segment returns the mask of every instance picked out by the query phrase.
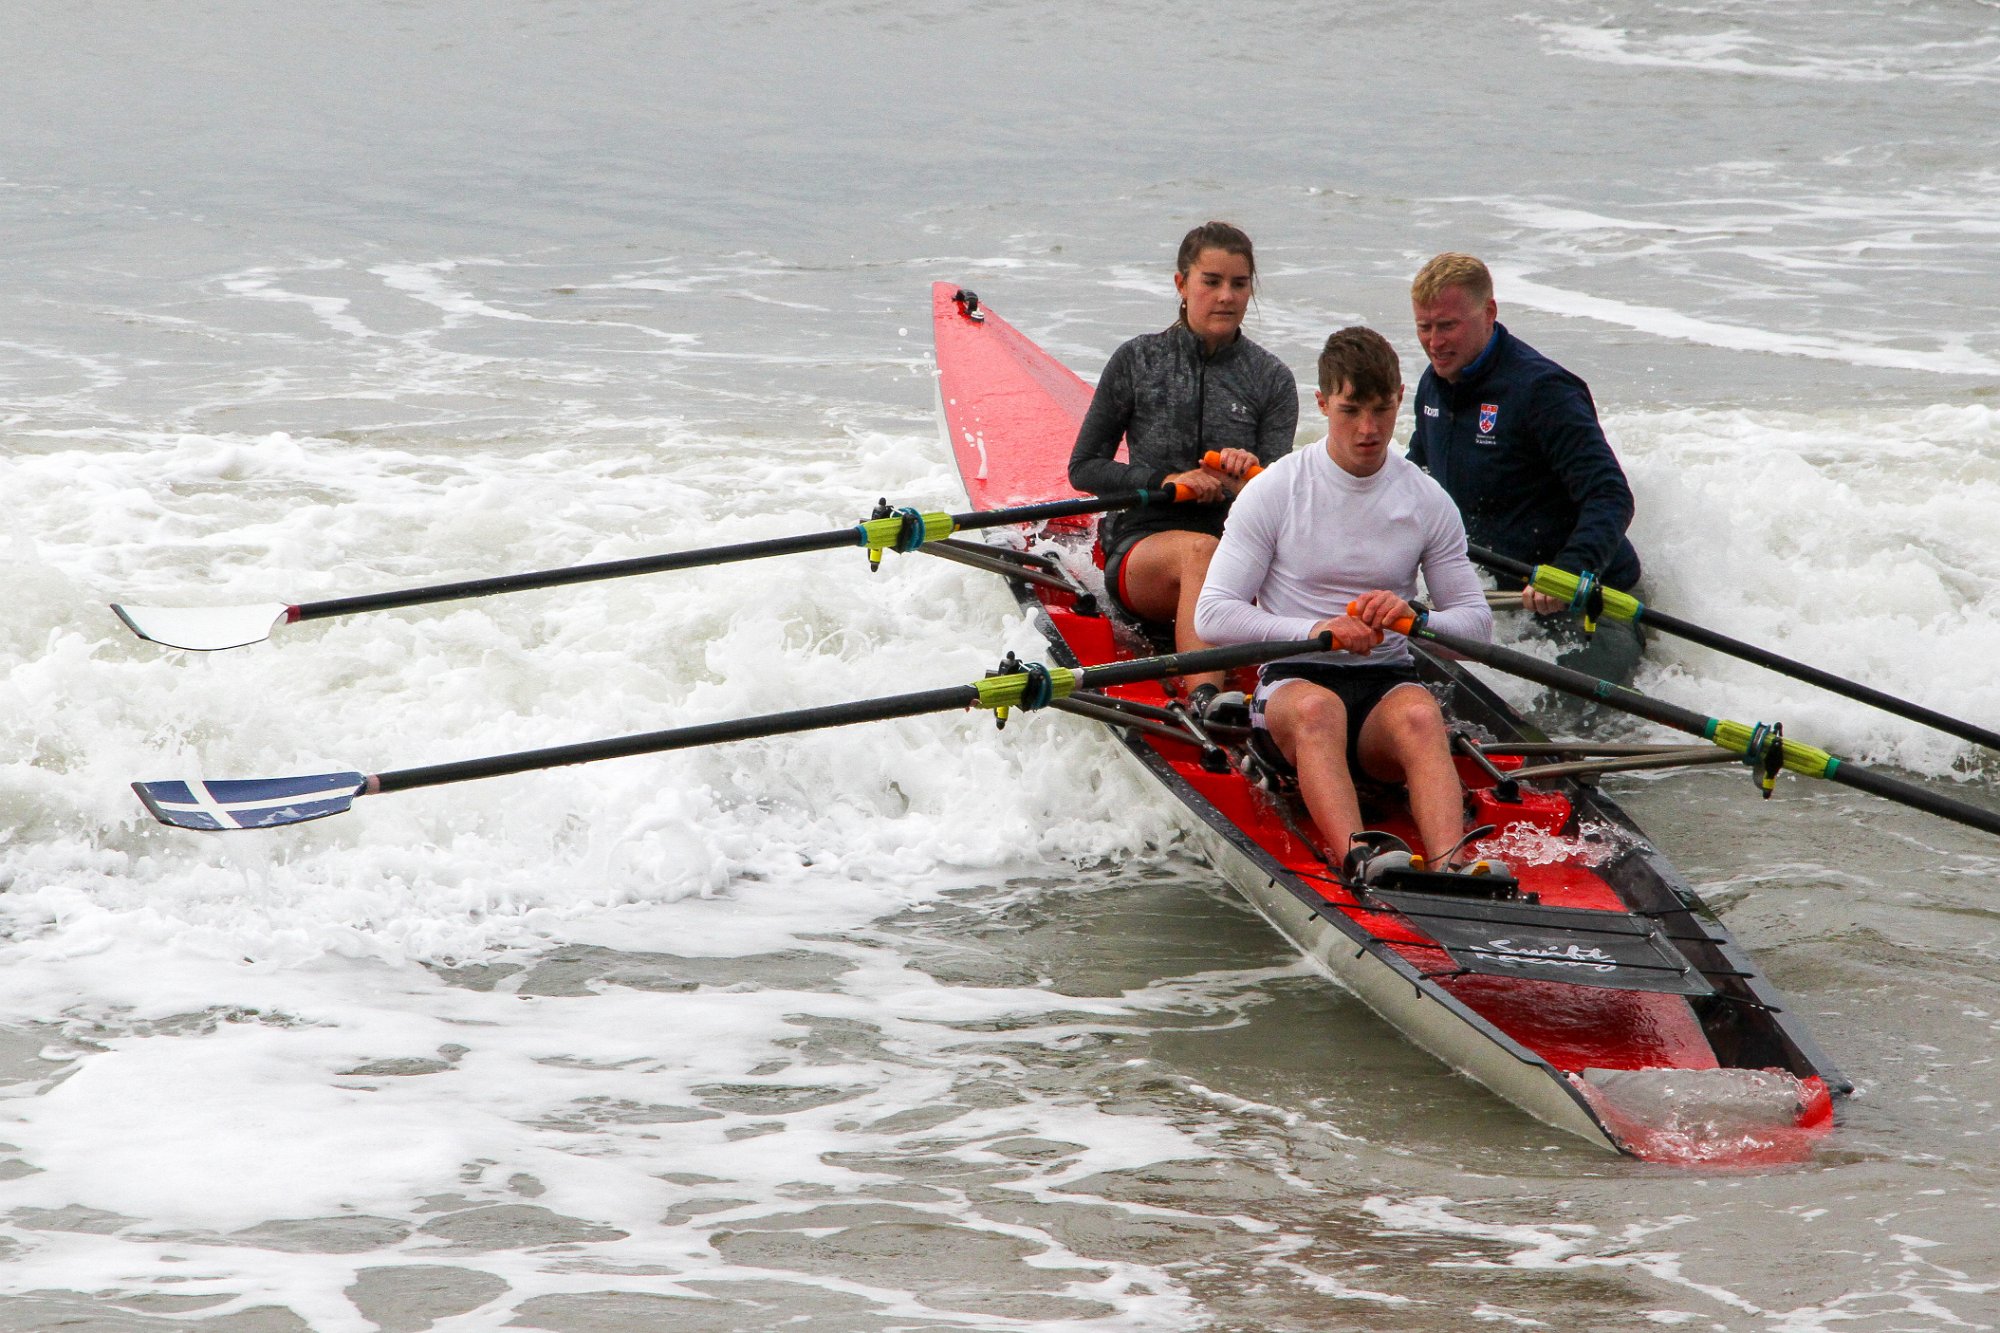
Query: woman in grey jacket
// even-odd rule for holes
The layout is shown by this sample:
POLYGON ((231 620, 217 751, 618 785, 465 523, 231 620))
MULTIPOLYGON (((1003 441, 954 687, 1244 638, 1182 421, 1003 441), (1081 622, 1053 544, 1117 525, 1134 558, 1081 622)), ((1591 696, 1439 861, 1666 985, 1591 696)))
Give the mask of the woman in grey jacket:
MULTIPOLYGON (((1273 463, 1292 451, 1298 418, 1297 380, 1279 359, 1243 336, 1240 329, 1255 283, 1254 253, 1249 236, 1230 224, 1211 221, 1188 232, 1178 252, 1174 285, 1182 301, 1178 320, 1162 332, 1135 337, 1117 349, 1106 366, 1073 448, 1067 476, 1076 489, 1097 494, 1178 484, 1193 491, 1196 503, 1121 513, 1107 518, 1101 530, 1107 589, 1124 610, 1144 621, 1172 625, 1177 652, 1206 647, 1193 633, 1194 606, 1222 530, 1228 505, 1253 469, 1273 463), (1220 466, 1203 466, 1204 455, 1218 453, 1220 466), (1127 462, 1113 458, 1122 440, 1127 447, 1127 462)), ((1187 681, 1196 705, 1205 705, 1220 685, 1220 676, 1194 676, 1187 681)))

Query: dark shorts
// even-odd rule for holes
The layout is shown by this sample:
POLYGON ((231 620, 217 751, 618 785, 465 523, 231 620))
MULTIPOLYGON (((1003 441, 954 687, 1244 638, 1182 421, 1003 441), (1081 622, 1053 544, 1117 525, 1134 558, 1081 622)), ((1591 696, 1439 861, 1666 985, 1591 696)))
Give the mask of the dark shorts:
POLYGON ((1265 759, 1282 758, 1274 739, 1269 736, 1264 714, 1272 687, 1281 681, 1299 679, 1325 688, 1340 698, 1348 715, 1346 755, 1350 774, 1358 778, 1365 776, 1358 753, 1358 738, 1369 715, 1388 693, 1405 684, 1422 685, 1414 667, 1406 664, 1351 667, 1312 662, 1276 663, 1263 669, 1251 706, 1252 728, 1269 742, 1263 749, 1265 759))
POLYGON ((1154 534, 1150 531, 1140 531, 1121 538, 1114 544, 1105 548, 1103 565, 1106 591, 1120 609, 1133 618, 1144 620, 1130 605, 1124 583, 1124 564, 1132 549, 1143 539, 1154 534))

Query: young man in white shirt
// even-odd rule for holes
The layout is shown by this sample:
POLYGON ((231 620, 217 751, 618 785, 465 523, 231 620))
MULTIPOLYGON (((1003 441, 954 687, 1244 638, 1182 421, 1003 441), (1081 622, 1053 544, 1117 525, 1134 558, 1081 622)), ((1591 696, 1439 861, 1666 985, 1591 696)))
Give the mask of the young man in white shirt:
POLYGON ((1348 328, 1331 335, 1321 355, 1316 403, 1329 424, 1326 438, 1264 469, 1236 500, 1196 607, 1196 633, 1214 645, 1330 633, 1338 650, 1285 659, 1264 666, 1252 708, 1253 726, 1264 728, 1297 773, 1301 795, 1332 856, 1343 857, 1362 826, 1353 772, 1406 785, 1413 821, 1435 867, 1464 837, 1464 799, 1440 706, 1416 676, 1407 639, 1386 627, 1411 614, 1420 572, 1432 603, 1429 621, 1452 633, 1490 640, 1492 623, 1481 584, 1466 555, 1466 536, 1457 508, 1435 481, 1389 448, 1404 392, 1398 359, 1385 338, 1367 328, 1348 328))

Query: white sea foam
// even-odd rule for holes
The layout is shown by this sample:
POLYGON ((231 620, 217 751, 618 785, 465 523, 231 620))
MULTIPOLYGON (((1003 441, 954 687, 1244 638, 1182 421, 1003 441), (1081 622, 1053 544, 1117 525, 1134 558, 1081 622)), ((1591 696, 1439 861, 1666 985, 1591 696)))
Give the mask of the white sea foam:
MULTIPOLYGON (((1985 725, 2000 717, 2000 691, 1989 668, 2000 651, 2000 553, 1986 539, 1985 515, 2000 498, 2000 413, 1980 405, 1811 414, 1706 410, 1612 415, 1608 420, 1640 500, 1633 536, 1647 558, 1647 600, 1668 613, 1946 713, 1985 725)), ((1936 775, 1976 756, 1965 743, 1662 634, 1655 639, 1656 688, 1690 707, 1723 695, 1764 716, 1784 717, 1794 735, 1824 737, 1825 748, 1936 775)))
MULTIPOLYGON (((103 892, 136 908, 195 870, 240 864, 294 885, 280 914, 319 915, 311 899, 330 882, 389 874, 397 891, 508 902, 450 947, 470 953, 508 934, 518 913, 714 891, 744 875, 871 877, 1048 855, 1100 856, 1172 834, 1162 818, 1129 821, 1138 793, 1099 742, 1090 769, 1105 775, 1083 799, 1053 757, 1079 741, 1065 720, 1030 718, 1000 734, 981 716, 920 719, 365 800, 339 822, 240 845, 150 831, 121 779, 182 774, 273 776, 325 767, 398 768, 977 679, 1006 646, 1033 654, 1038 641, 1003 595, 944 564, 894 557, 872 578, 858 552, 803 557, 782 580, 753 564, 282 629, 272 643, 203 658, 133 642, 104 610, 60 615, 58 605, 319 597, 506 570, 529 548, 540 565, 601 560, 704 543, 838 528, 834 515, 798 509, 724 527, 689 521, 693 499, 682 480, 642 481, 621 463, 553 453, 500 475, 474 454, 450 462, 277 435, 259 441, 181 439, 131 452, 52 453, 8 463, 8 483, 29 503, 67 492, 75 522, 44 532, 14 574, 52 631, 16 620, 13 726, 61 749, 65 771, 20 764, 16 802, 80 801, 81 827, 49 807, 19 821, 39 862, 56 836, 84 863, 118 864, 103 892), (574 868, 566 882, 535 869, 559 845, 574 868), (606 534, 603 516, 622 511, 628 527, 606 534), (116 588, 94 572, 123 562, 116 588)), ((26 931, 42 891, 69 882, 56 859, 16 876, 5 906, 26 931)), ((328 941, 351 938, 346 905, 327 914, 328 941)), ((911 491, 944 491, 944 477, 928 462, 911 491)), ((382 920, 437 918, 414 903, 382 920)), ((245 949, 265 927, 241 919, 245 949)), ((847 522, 871 502, 849 492, 847 522)), ((870 486, 894 481, 894 464, 875 471, 870 486)))
POLYGON ((1992 376, 2000 373, 2000 361, 1943 338, 1946 345, 1933 350, 1898 347, 1851 338, 1845 339, 1745 326, 1695 316, 1669 308, 1631 302, 1555 287, 1507 265, 1496 265, 1496 280, 1511 301, 1555 314, 1588 319, 1668 339, 1681 339, 1729 350, 1803 356, 1857 365, 1945 374, 1992 376))
MULTIPOLYGON (((287 290, 278 285, 278 275, 271 270, 260 268, 220 279, 220 285, 231 294, 266 301, 297 304, 306 308, 330 330, 358 338, 377 337, 376 331, 350 313, 352 303, 347 297, 317 296, 287 290)), ((328 261, 309 267, 325 269, 342 267, 337 262, 328 261)))
POLYGON ((1718 4, 1658 11, 1642 21, 1621 25, 1598 14, 1593 22, 1576 22, 1530 14, 1522 19, 1538 28, 1548 49, 1562 56, 1628 68, 1706 75, 1863 85, 1905 79, 1951 86, 1980 85, 2000 78, 2000 39, 1989 33, 1958 34, 1949 20, 1926 25, 1905 13, 1850 7, 1830 14, 1827 5, 1726 2, 1718 4), (1922 35, 1928 25, 1936 40, 1922 40, 1922 35))

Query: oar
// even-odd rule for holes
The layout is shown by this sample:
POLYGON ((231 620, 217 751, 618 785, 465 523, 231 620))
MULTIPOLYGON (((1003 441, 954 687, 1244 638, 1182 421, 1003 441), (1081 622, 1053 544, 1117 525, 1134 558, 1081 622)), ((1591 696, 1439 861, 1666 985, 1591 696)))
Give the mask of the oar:
POLYGON ((628 756, 682 749, 974 707, 994 709, 1003 724, 1009 708, 1038 709, 1079 691, 1228 669, 1299 654, 1329 650, 1329 635, 1302 640, 1258 642, 1072 669, 1034 664, 966 685, 369 775, 350 771, 271 779, 205 781, 196 779, 137 782, 132 786, 149 811, 163 824, 206 831, 269 827, 299 823, 345 812, 356 797, 628 756))
POLYGON ((507 575, 297 604, 272 603, 210 608, 163 608, 113 604, 111 608, 138 637, 174 648, 209 651, 245 646, 268 638, 277 625, 322 618, 843 547, 865 547, 875 562, 884 550, 913 551, 961 531, 1175 503, 1192 495, 1179 486, 960 514, 903 509, 840 530, 507 575))
POLYGON ((1400 632, 1500 670, 1706 739, 1756 766, 1766 796, 1779 769, 1834 781, 1989 833, 2000 834, 2000 814, 1889 776, 1783 736, 1780 727, 1744 724, 1703 715, 1615 684, 1501 647, 1403 621, 1392 626, 1400 632))
POLYGON ((1666 614, 1623 591, 1604 587, 1577 574, 1544 565, 1531 565, 1471 543, 1467 550, 1473 559, 1496 571, 1520 578, 1544 594, 1569 602, 1589 615, 1641 623, 1991 749, 2000 750, 2000 733, 1919 705, 1666 614))

